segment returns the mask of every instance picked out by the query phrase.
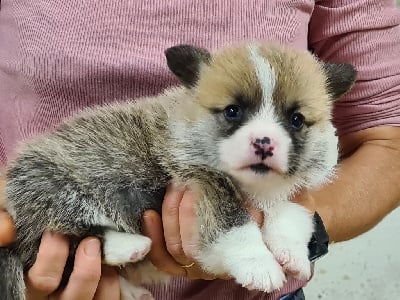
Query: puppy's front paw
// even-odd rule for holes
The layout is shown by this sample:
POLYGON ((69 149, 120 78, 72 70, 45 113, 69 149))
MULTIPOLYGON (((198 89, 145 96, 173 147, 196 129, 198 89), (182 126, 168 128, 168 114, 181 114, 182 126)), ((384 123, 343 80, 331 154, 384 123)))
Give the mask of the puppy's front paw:
POLYGON ((146 289, 142 287, 132 284, 134 283, 128 282, 125 278, 121 277, 120 276, 120 279, 121 300, 154 300, 154 298, 150 292, 146 289))
POLYGON ((235 266, 232 266, 231 274, 236 280, 240 284, 250 290, 258 290, 266 292, 271 292, 282 288, 286 280, 285 274, 280 266, 271 255, 264 255, 240 259, 235 266))
POLYGON ((311 276, 311 264, 308 258, 308 249, 305 247, 295 246, 290 248, 286 245, 281 247, 271 247, 271 250, 274 255, 276 260, 281 264, 283 269, 285 273, 297 279, 302 280, 308 280, 311 276))
POLYGON ((285 275, 281 267, 263 242, 261 232, 256 224, 252 222, 240 227, 233 228, 228 232, 223 234, 211 245, 207 248, 201 251, 197 259, 205 270, 215 275, 227 274, 235 278, 238 283, 247 288, 268 292, 282 288, 286 280, 285 275))
POLYGON ((280 263, 287 274, 292 276, 297 279, 304 280, 308 280, 311 275, 311 265, 308 256, 308 242, 310 241, 314 227, 313 219, 308 211, 304 208, 295 203, 289 202, 283 202, 271 208, 265 212, 266 216, 263 228, 263 239, 275 257, 276 260, 280 263))

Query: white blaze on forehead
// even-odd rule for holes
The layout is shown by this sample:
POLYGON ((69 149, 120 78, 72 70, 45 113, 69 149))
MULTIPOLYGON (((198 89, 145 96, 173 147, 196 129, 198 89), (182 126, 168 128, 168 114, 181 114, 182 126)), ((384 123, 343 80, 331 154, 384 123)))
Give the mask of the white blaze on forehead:
POLYGON ((259 83, 262 91, 263 103, 263 107, 262 109, 267 115, 272 116, 274 115, 272 100, 273 92, 276 84, 275 77, 275 73, 270 63, 262 56, 258 52, 257 46, 251 45, 249 47, 250 59, 254 66, 259 83))

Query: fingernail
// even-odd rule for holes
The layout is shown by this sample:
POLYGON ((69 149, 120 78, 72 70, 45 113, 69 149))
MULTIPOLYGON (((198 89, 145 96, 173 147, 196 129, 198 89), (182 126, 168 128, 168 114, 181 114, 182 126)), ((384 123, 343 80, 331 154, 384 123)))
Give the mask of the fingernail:
POLYGON ((51 231, 47 230, 43 233, 42 238, 43 239, 51 239, 58 236, 59 235, 61 234, 51 231))
POLYGON ((54 233, 50 231, 45 231, 42 236, 44 238, 50 237, 54 235, 54 233))
POLYGON ((84 253, 89 257, 94 258, 99 256, 100 254, 100 241, 97 239, 92 239, 88 241, 87 241, 85 246, 84 249, 84 253))
POLYGON ((186 190, 184 189, 186 189, 184 185, 180 183, 172 181, 170 185, 171 190, 177 192, 182 192, 186 190))
POLYGON ((143 216, 143 219, 146 224, 151 225, 153 223, 153 219, 152 214, 151 212, 145 212, 143 216))

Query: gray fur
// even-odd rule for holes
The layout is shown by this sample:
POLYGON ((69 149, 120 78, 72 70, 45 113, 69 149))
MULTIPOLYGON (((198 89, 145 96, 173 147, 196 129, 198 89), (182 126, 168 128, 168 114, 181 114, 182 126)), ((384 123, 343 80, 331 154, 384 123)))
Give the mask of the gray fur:
MULTIPOLYGON (((217 238, 232 229, 249 223, 251 219, 241 200, 240 192, 234 179, 218 169, 219 165, 217 145, 222 138, 219 119, 198 104, 192 88, 200 75, 200 64, 211 60, 207 51, 187 46, 179 46, 166 52, 169 66, 188 88, 182 87, 172 89, 157 97, 142 99, 138 102, 118 103, 88 110, 62 124, 53 132, 30 141, 20 150, 17 157, 10 165, 7 172, 6 201, 8 209, 16 223, 17 237, 15 246, 0 250, 2 272, 0 276, 1 299, 12 300, 24 299, 22 273, 31 267, 36 257, 42 233, 46 230, 55 231, 66 235, 72 239, 71 259, 80 240, 89 235, 95 235, 102 239, 104 231, 108 229, 130 233, 140 233, 140 219, 146 209, 155 209, 160 212, 166 186, 172 180, 185 185, 193 190, 199 199, 197 210, 201 247, 200 251, 209 249, 217 238), (186 115, 195 114, 194 118, 186 115), (184 60, 179 61, 180 54, 184 60)), ((63 278, 67 278, 71 268, 69 264, 63 278)))
POLYGON ((351 64, 343 63, 338 64, 334 63, 325 63, 323 66, 325 72, 327 76, 327 86, 333 100, 335 100, 339 98, 347 92, 351 87, 353 85, 357 75, 357 71, 351 64))
POLYGON ((13 300, 21 298, 21 291, 24 291, 24 286, 23 271, 20 267, 20 263, 17 257, 13 255, 9 249, 0 249, 0 269, 1 271, 0 276, 1 280, 0 285, 0 295, 2 300, 13 300), (13 280, 7 280, 11 278, 13 280))
MULTIPOLYGON (((146 209, 160 210, 166 186, 172 178, 187 185, 200 193, 199 215, 201 224, 210 224, 201 233, 201 241, 204 246, 210 244, 216 235, 226 231, 235 226, 239 226, 249 220, 249 216, 240 203, 240 196, 232 182, 226 175, 207 165, 207 159, 202 158, 201 151, 190 154, 185 161, 179 161, 175 158, 180 151, 185 152, 186 141, 174 140, 173 135, 169 130, 171 120, 175 119, 169 114, 179 102, 168 103, 161 97, 160 101, 144 98, 140 104, 133 103, 117 104, 90 110, 60 126, 54 133, 40 137, 25 146, 8 170, 6 192, 8 209, 16 223, 17 241, 11 252, 20 260, 24 270, 30 268, 35 260, 42 233, 46 230, 57 231, 79 241, 87 235, 96 235, 102 237, 103 230, 109 227, 130 233, 139 233, 141 216, 146 209), (193 165, 191 159, 192 154, 197 164, 193 165)), ((12 273, 2 275, 1 286, 6 282, 14 282, 12 273)), ((185 98, 187 91, 177 89, 175 93, 185 98)), ((23 299, 23 290, 19 290, 20 296, 9 299, 23 299)))

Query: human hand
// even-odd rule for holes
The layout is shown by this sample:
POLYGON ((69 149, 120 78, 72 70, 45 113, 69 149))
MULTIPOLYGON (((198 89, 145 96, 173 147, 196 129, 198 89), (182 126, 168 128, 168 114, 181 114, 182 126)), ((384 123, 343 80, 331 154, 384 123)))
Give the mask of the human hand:
POLYGON ((0 247, 2 247, 10 245, 13 241, 15 237, 15 231, 14 224, 11 217, 10 216, 5 210, 0 207, 0 247))
MULTIPOLYGON (((190 190, 183 190, 170 184, 167 190, 162 207, 162 219, 157 212, 150 210, 145 212, 143 220, 143 233, 152 240, 152 246, 148 255, 153 264, 160 270, 175 276, 184 276, 190 279, 200 279, 209 280, 216 279, 216 277, 203 271, 195 261, 194 257, 199 249, 199 240, 198 233, 196 229, 196 215, 195 211, 196 197, 190 190)), ((255 221, 261 226, 263 222, 263 216, 262 212, 254 208, 249 207, 249 211, 252 215, 255 221)), ((228 275, 223 275, 217 278, 225 279, 229 279, 228 275)))
POLYGON ((0 247, 3 247, 8 245, 11 244, 15 237, 15 231, 14 224, 11 217, 6 211, 3 207, 4 203, 5 180, 3 176, 0 176, 0 247))
POLYGON ((27 273, 25 277, 26 286, 27 290, 26 294, 28 300, 56 299, 81 300, 97 300, 120 299, 120 290, 118 276, 115 270, 110 267, 101 265, 101 258, 100 241, 92 237, 85 238, 79 245, 75 254, 74 267, 66 287, 61 290, 58 289, 62 276, 69 251, 69 244, 68 239, 60 234, 47 232, 43 234, 39 250, 34 264, 27 273))
MULTIPOLYGON (((69 251, 69 243, 67 238, 59 234, 46 232, 43 236, 37 256, 34 264, 25 275, 26 289, 27 300, 57 299, 80 300, 115 300, 120 299, 120 287, 117 272, 112 268, 107 266, 101 265, 100 242, 95 238, 89 237, 83 240, 79 245, 76 252, 73 271, 65 288, 58 290, 61 279, 69 251)), ((9 215, 4 210, 0 210, 0 246, 7 246, 14 238, 14 228, 13 223, 9 215)))
POLYGON ((73 271, 65 288, 58 290, 68 255, 69 249, 68 239, 60 234, 46 232, 43 236, 37 256, 34 265, 30 268, 25 277, 27 300, 57 299, 80 300, 97 300, 120 299, 120 290, 118 276, 115 270, 110 267, 101 265, 100 244, 99 240, 90 237, 83 240, 79 245, 76 252, 73 271))

